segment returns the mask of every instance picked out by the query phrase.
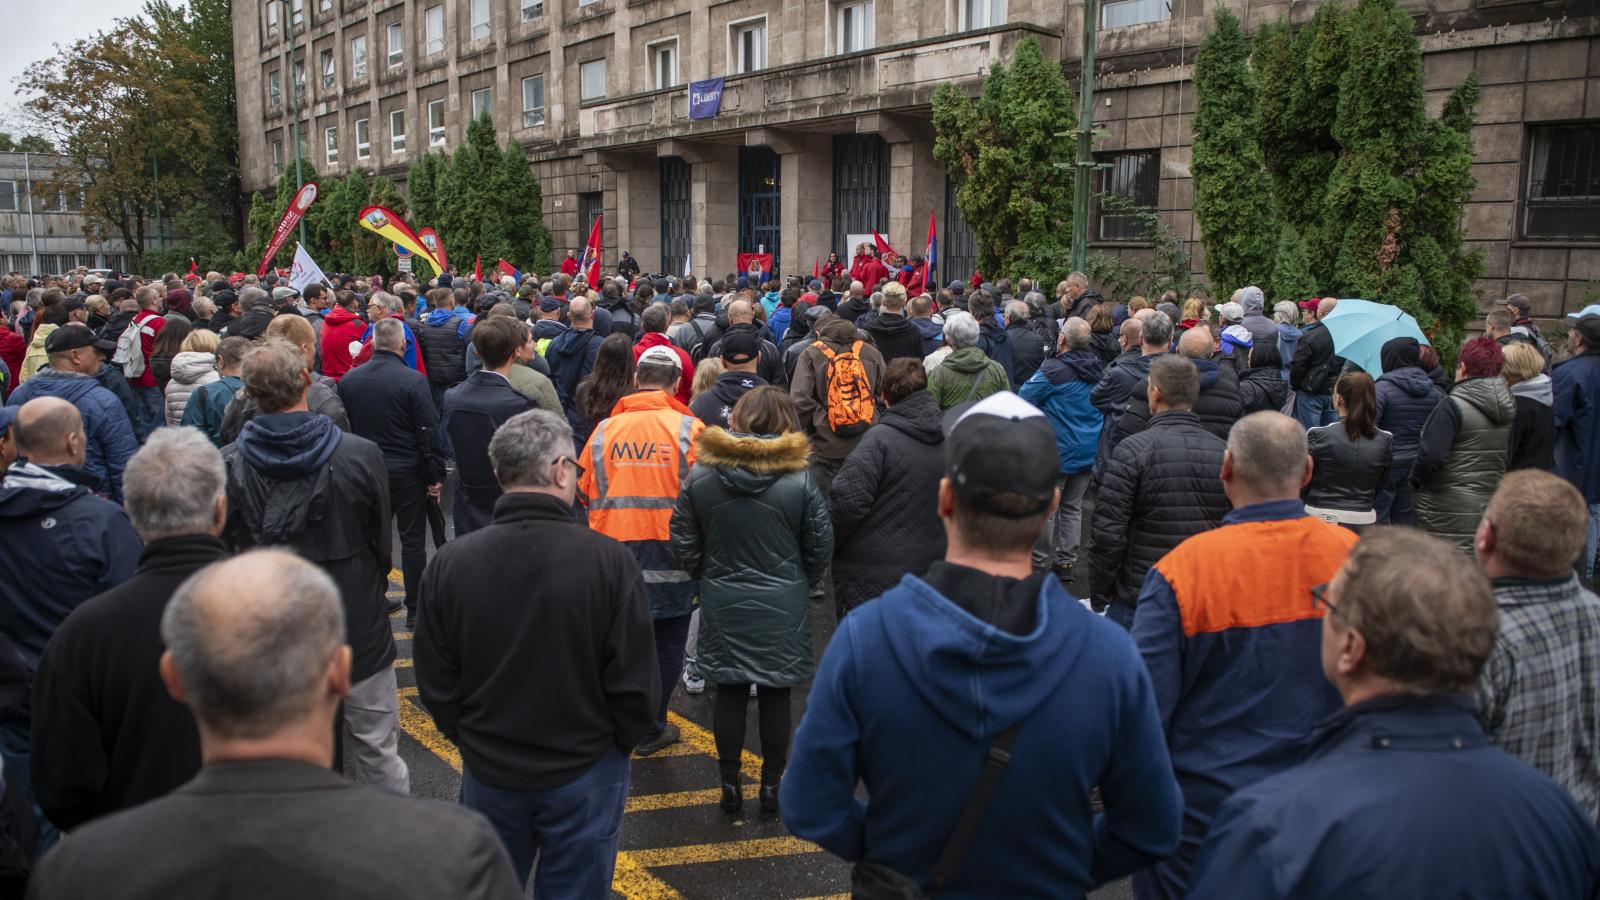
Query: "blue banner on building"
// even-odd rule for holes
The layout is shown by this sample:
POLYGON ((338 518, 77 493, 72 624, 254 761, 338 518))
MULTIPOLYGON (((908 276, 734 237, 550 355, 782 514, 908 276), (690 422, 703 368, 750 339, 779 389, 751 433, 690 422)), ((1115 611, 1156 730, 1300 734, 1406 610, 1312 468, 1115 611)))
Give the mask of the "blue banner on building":
POLYGON ((706 80, 693 82, 689 86, 689 119, 706 119, 714 117, 718 113, 724 85, 724 78, 720 77, 706 80))

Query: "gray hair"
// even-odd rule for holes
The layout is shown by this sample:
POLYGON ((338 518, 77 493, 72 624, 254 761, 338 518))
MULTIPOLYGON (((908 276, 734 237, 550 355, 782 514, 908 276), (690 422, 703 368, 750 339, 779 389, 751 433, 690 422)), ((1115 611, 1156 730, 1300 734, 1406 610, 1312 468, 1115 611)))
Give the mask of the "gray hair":
POLYGON ((1044 294, 1036 290, 1028 292, 1023 299, 1027 306, 1030 318, 1044 318, 1047 312, 1047 300, 1044 294))
POLYGON ((216 504, 225 491, 225 476, 221 454, 204 433, 193 427, 166 427, 154 431, 144 445, 127 463, 123 479, 125 508, 135 530, 145 543, 167 537, 210 533, 216 504))
POLYGON ((1295 325, 1298 321, 1298 308, 1296 304, 1290 301, 1280 301, 1273 306, 1273 317, 1276 322, 1284 324, 1295 325))
POLYGON ((278 413, 295 405, 308 389, 301 375, 306 369, 306 358, 298 346, 280 338, 268 338, 244 356, 241 376, 245 393, 254 400, 262 413, 278 413))
POLYGON ((1146 315, 1142 316, 1142 340, 1145 345, 1152 346, 1166 347, 1170 345, 1173 331, 1173 322, 1166 314, 1156 310, 1148 310, 1146 315))
POLYGON ((1067 319, 1062 328, 1062 333, 1067 349, 1081 349, 1089 345, 1091 336, 1091 328, 1085 319, 1081 317, 1072 317, 1067 319))
POLYGON ((329 663, 345 641, 345 618, 339 590, 331 578, 317 566, 283 550, 262 549, 214 564, 192 575, 177 589, 162 616, 161 635, 171 655, 192 714, 203 727, 224 737, 254 739, 269 737, 313 711, 329 663))
POLYGON ((969 312, 957 311, 947 315, 943 330, 944 340, 954 351, 977 345, 980 328, 979 323, 969 312))
POLYGON ((405 330, 404 324, 398 320, 390 318, 385 318, 376 323, 373 327, 373 340, 375 348, 397 353, 403 353, 406 345, 405 330))
POLYGON ((1029 317, 1029 312, 1027 303, 1016 300, 1012 300, 1005 305, 1005 317, 1008 324, 1017 323, 1023 323, 1027 321, 1029 317))
POLYGON ((881 291, 875 291, 870 295, 869 302, 872 309, 880 309, 883 303, 884 295, 881 291))
POLYGON ((1276 490, 1297 495, 1309 454, 1305 429, 1296 420, 1276 411, 1261 411, 1246 416, 1237 421, 1229 432, 1228 445, 1238 478, 1259 490, 1276 490))
POLYGON ((244 288, 239 292, 238 299, 241 311, 247 311, 258 306, 264 306, 270 303, 269 294, 264 290, 253 285, 244 288))
POLYGON ((1066 279, 1066 283, 1073 286, 1086 288, 1088 285, 1088 278, 1083 272, 1075 271, 1069 274, 1066 279))
POLYGON ((369 303, 377 303, 383 306, 387 314, 403 313, 403 304, 400 298, 393 294, 381 291, 376 293, 369 299, 369 303))
POLYGON ((571 454, 573 443, 572 429, 565 417, 546 410, 535 409, 514 416, 496 430, 489 444, 488 451, 493 470, 502 488, 508 489, 519 486, 539 487, 551 485, 551 467, 557 459, 571 454))
POLYGON ((213 301, 207 297, 198 297, 193 300, 192 307, 197 317, 204 319, 210 319, 215 313, 215 305, 213 301))

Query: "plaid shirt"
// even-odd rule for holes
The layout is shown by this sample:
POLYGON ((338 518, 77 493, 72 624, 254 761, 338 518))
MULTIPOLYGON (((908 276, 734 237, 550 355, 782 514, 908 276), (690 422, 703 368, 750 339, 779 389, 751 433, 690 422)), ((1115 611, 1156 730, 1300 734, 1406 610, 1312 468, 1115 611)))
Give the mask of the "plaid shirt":
POLYGON ((1539 769, 1566 788, 1593 817, 1600 818, 1600 597, 1580 587, 1576 575, 1557 582, 1504 578, 1493 581, 1499 608, 1501 631, 1482 676, 1478 715, 1491 738, 1499 747, 1539 769))

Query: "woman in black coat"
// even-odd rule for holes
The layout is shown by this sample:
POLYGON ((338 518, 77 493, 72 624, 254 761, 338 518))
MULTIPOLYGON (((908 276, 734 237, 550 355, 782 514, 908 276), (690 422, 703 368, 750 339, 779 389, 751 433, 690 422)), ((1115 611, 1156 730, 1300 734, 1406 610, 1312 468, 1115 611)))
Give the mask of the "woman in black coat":
POLYGON ((1357 531, 1378 521, 1375 505, 1378 493, 1385 482, 1392 463, 1393 435, 1377 427, 1376 393, 1372 377, 1363 372, 1350 372, 1339 377, 1334 390, 1334 404, 1341 422, 1312 428, 1307 433, 1308 450, 1313 462, 1311 481, 1301 490, 1307 513, 1357 531))
POLYGON ((1507 471, 1529 468, 1552 471, 1555 466, 1554 452, 1556 440, 1553 404, 1554 395, 1551 377, 1544 373, 1544 358, 1533 343, 1514 341, 1503 345, 1504 363, 1501 371, 1510 388, 1516 407, 1516 413, 1511 432, 1507 471))
POLYGON ((937 510, 938 485, 943 473, 941 411, 933 396, 926 389, 926 375, 920 360, 900 359, 890 362, 881 382, 888 408, 844 462, 832 486, 829 508, 835 531, 833 574, 839 616, 885 592, 906 574, 921 575, 931 563, 943 558, 947 539, 937 510))

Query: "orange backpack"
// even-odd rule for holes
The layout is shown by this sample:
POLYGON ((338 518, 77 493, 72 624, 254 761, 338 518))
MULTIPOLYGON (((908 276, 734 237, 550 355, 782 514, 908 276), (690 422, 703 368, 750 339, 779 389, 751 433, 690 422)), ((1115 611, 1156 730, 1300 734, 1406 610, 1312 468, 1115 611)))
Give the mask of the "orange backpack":
POLYGON ((860 358, 863 342, 856 340, 849 350, 837 354, 820 339, 813 344, 828 359, 827 376, 827 410, 829 427, 837 435, 848 437, 862 433, 873 424, 876 417, 876 408, 868 375, 860 358))

